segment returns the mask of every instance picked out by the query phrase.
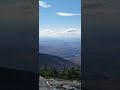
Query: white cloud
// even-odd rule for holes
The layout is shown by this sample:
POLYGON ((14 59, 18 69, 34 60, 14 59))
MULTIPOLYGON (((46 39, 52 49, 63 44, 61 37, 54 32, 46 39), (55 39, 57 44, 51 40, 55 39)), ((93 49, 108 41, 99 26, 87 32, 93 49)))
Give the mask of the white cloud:
POLYGON ((39 1, 39 6, 43 8, 47 8, 52 6, 50 5, 45 2, 39 1))
POLYGON ((69 32, 76 32, 78 30, 75 28, 70 28, 66 31, 69 32))
POLYGON ((57 15, 62 16, 79 16, 81 14, 71 13, 58 12, 57 14, 56 12, 57 15))
POLYGON ((81 30, 76 28, 69 28, 64 31, 60 33, 63 35, 81 35, 81 30))

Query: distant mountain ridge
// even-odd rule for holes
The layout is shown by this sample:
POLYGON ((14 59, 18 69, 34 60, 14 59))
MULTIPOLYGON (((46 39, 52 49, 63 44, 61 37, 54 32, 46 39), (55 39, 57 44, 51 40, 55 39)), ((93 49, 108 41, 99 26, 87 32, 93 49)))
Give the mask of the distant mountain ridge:
POLYGON ((77 64, 81 65, 81 45, 80 38, 42 38, 41 40, 40 38, 39 45, 39 52, 42 53, 53 55, 55 55, 63 58, 77 64))
POLYGON ((65 67, 69 68, 73 67, 77 67, 79 65, 72 62, 58 56, 51 55, 47 54, 39 53, 39 65, 41 69, 42 67, 43 69, 44 65, 48 65, 50 67, 54 67, 60 70, 61 69, 63 69, 65 67))

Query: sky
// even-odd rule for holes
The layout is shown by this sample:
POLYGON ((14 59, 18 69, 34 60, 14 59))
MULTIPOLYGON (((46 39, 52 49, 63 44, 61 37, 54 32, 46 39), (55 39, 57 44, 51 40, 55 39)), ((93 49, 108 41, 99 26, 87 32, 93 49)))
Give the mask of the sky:
POLYGON ((63 36, 61 37, 65 36, 68 37, 66 36, 78 37, 76 36, 80 37, 81 33, 81 1, 79 0, 40 0, 39 3, 39 37, 56 37, 63 36))

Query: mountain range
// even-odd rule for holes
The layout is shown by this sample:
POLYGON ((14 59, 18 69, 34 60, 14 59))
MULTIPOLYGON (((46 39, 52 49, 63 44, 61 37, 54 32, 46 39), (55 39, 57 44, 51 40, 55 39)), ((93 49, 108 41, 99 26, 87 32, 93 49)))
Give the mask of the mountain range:
POLYGON ((81 47, 80 38, 75 39, 77 38, 40 38, 39 43, 39 52, 42 53, 48 54, 52 55, 59 56, 72 62, 80 65, 81 63, 81 47))

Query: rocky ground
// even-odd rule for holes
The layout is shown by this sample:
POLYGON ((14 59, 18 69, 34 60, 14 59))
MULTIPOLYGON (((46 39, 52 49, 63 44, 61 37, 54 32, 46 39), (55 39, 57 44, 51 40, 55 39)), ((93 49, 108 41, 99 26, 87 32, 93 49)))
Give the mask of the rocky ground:
POLYGON ((40 76, 39 81, 39 90, 81 90, 81 85, 80 81, 76 81, 76 80, 73 81, 67 80, 53 79, 46 79, 40 76))

